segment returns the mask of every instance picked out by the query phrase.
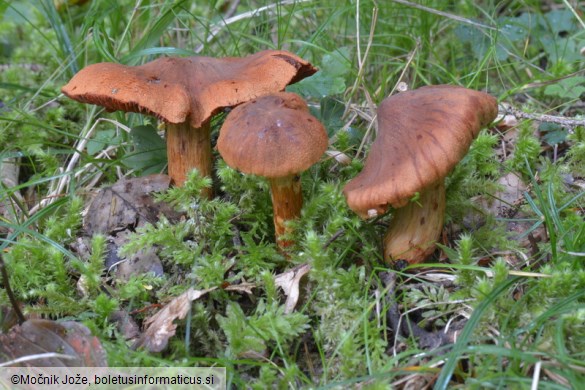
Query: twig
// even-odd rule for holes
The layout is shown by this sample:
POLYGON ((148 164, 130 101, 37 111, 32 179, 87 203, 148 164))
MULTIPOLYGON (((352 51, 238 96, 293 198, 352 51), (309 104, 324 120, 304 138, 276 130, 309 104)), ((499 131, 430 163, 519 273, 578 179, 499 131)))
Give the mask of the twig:
POLYGON ((233 0, 235 1, 231 1, 227 10, 226 12, 225 10, 224 16, 228 18, 232 17, 235 13, 240 3, 240 0, 233 0))
POLYGON ((333 235, 323 246, 323 250, 325 250, 337 239, 342 236, 346 233, 345 229, 341 228, 333 234, 333 235))
POLYGON ((504 111, 508 114, 514 115, 515 117, 524 119, 535 120, 541 122, 556 123, 567 127, 571 129, 578 126, 585 126, 585 119, 578 119, 565 117, 561 116, 557 116, 545 114, 539 114, 527 113, 515 108, 510 107, 506 107, 504 111))
MULTIPOLYGON (((412 336, 418 339, 419 347, 423 349, 435 349, 442 346, 453 343, 462 327, 460 323, 449 331, 443 330, 435 332, 429 332, 423 329, 409 319, 408 316, 401 314, 398 307, 398 303, 394 299, 387 312, 387 317, 391 327, 394 332, 396 337, 401 336, 408 337, 412 336)), ((388 290, 388 297, 395 295, 395 284, 396 274, 388 272, 384 272, 380 274, 382 282, 388 290)))
POLYGON ((542 366, 542 361, 538 361, 535 365, 534 367, 533 378, 531 386, 531 390, 538 390, 539 387, 541 366, 542 366))
POLYGON ((52 352, 47 353, 43 353, 31 355, 24 356, 8 361, 0 363, 0 367, 10 367, 18 364, 36 360, 47 359, 55 358, 63 360, 64 359, 68 360, 72 360, 77 359, 73 356, 52 352))
POLYGON ((370 50, 373 43, 374 35, 378 17, 378 8, 375 2, 372 11, 372 20, 370 25, 370 29, 366 46, 365 51, 362 58, 361 52, 360 41, 360 16, 359 12, 360 8, 359 0, 356 4, 356 35, 356 45, 358 65, 358 73, 353 86, 348 96, 353 96, 357 88, 359 82, 362 78, 365 71, 365 64, 370 50))
POLYGON ((0 272, 2 276, 2 280, 7 294, 13 308, 18 318, 20 324, 25 323, 26 319, 21 311, 17 301, 16 300, 10 285, 8 274, 6 270, 6 266, 1 253, 0 254, 0 272))

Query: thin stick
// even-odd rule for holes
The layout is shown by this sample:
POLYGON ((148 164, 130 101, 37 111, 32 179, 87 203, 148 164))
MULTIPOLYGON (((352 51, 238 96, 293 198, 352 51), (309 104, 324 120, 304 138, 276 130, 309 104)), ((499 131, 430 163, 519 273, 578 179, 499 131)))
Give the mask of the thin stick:
POLYGON ((533 378, 531 386, 531 390, 536 390, 539 388, 540 374, 542 362, 543 361, 539 361, 535 364, 534 369, 533 378))
POLYGON ((31 355, 20 357, 16 359, 0 363, 0 367, 10 367, 18 364, 36 360, 54 358, 64 360, 62 359, 71 360, 77 359, 73 356, 58 353, 50 352, 48 353, 44 353, 31 355))
POLYGON ((560 116, 556 116, 545 114, 539 114, 527 113, 520 110, 508 106, 505 110, 506 113, 511 114, 518 118, 534 120, 541 122, 555 123, 572 128, 579 126, 585 126, 585 119, 579 119, 571 118, 560 116))
POLYGON ((10 285, 8 274, 6 268, 5 263, 0 252, 0 272, 2 276, 2 280, 9 299, 14 310, 18 318, 19 324, 25 323, 26 319, 21 311, 17 301, 16 300, 10 285))
POLYGON ((372 12, 372 20, 370 25, 370 29, 367 42, 365 51, 363 57, 361 56, 360 37, 360 23, 359 4, 359 0, 356 4, 357 11, 356 9, 356 28, 357 32, 356 39, 356 44, 358 64, 358 73, 355 79, 354 84, 349 94, 350 97, 354 95, 355 92, 360 81, 362 81, 363 76, 365 69, 365 63, 366 61, 373 42, 376 24, 377 24, 378 8, 375 3, 372 12))
POLYGON ((573 15, 577 20, 583 29, 585 29, 585 23, 575 9, 571 4, 569 4, 568 0, 563 0, 563 2, 571 12, 573 15))

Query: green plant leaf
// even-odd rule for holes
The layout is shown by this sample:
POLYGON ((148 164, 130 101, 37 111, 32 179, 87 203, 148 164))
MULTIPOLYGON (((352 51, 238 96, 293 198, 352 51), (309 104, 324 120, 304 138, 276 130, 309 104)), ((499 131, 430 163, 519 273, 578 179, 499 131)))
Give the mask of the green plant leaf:
POLYGON ((558 34, 562 32, 570 33, 578 30, 578 25, 575 17, 570 10, 566 9, 556 9, 551 11, 544 14, 541 23, 545 29, 550 30, 553 34, 558 34))
POLYGON ((551 85, 547 86, 544 91, 545 95, 554 96, 564 99, 578 99, 585 91, 585 76, 576 76, 560 80, 558 83, 551 85))
POLYGON ((327 53, 322 58, 320 71, 314 75, 303 80, 298 83, 288 87, 287 90, 293 92, 303 95, 321 99, 329 96, 343 93, 346 87, 345 76, 349 73, 351 65, 349 61, 349 49, 341 47, 338 51, 327 53))
POLYGON ((132 128, 130 135, 135 147, 134 152, 126 156, 123 161, 125 165, 132 169, 141 170, 143 174, 148 174, 160 172, 164 169, 167 163, 166 144, 158 134, 153 126, 149 125, 145 125, 132 128))
POLYGON ((568 131, 560 126, 556 124, 543 122, 538 129, 542 133, 542 138, 547 144, 552 145, 559 144, 565 141, 568 135, 568 131))
POLYGON ((119 138, 115 136, 115 130, 107 130, 99 131, 94 138, 90 140, 87 144, 87 153, 92 156, 96 154, 108 146, 115 145, 119 144, 119 138))

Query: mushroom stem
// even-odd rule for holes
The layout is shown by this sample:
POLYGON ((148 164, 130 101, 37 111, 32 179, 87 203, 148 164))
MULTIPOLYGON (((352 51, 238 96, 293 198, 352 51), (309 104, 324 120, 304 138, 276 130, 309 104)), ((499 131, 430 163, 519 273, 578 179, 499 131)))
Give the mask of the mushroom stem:
POLYGON ((291 229, 285 226, 286 221, 292 220, 300 217, 303 199, 302 198, 302 193, 300 176, 296 175, 290 175, 285 177, 273 178, 269 178, 271 189, 271 194, 273 206, 273 215, 276 240, 279 247, 284 248, 294 244, 289 240, 285 240, 281 238, 285 233, 290 233, 291 229))
POLYGON ((420 263, 435 250, 436 242, 440 235, 443 226, 445 207, 445 194, 444 179, 420 193, 418 201, 409 203, 405 206, 396 210, 384 240, 384 258, 387 263, 392 263, 401 259, 405 260, 411 264, 420 263))
MULTIPOLYGON (((209 123, 205 123, 199 128, 192 128, 189 123, 172 124, 168 123, 166 126, 167 155, 168 159, 168 173, 173 183, 178 186, 182 186, 186 179, 188 172, 196 167, 202 177, 212 177, 212 155, 210 135, 210 127, 209 123)), ((213 196, 211 188, 207 188, 202 191, 202 196, 209 198, 213 196)))

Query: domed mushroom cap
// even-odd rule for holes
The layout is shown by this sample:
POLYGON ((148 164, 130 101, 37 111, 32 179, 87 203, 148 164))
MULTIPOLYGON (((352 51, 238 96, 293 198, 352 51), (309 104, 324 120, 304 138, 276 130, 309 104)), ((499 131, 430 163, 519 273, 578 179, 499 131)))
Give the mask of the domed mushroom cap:
POLYGON ((80 102, 100 105, 111 111, 119 110, 149 114, 169 123, 178 123, 189 122, 193 127, 198 128, 222 108, 236 105, 264 94, 282 91, 288 85, 313 74, 317 71, 311 64, 291 53, 285 51, 267 50, 242 58, 226 58, 192 57, 186 58, 164 57, 140 66, 128 66, 112 63, 102 63, 91 65, 78 72, 62 90, 65 95, 80 102))
POLYGON ((496 99, 485 93, 456 86, 439 85, 424 87, 392 96, 384 100, 378 108, 378 135, 372 146, 362 172, 347 184, 343 190, 349 207, 360 215, 366 215, 369 210, 374 209, 380 213, 384 213, 389 204, 395 208, 404 206, 416 193, 443 179, 464 156, 472 142, 481 129, 495 119, 498 111, 496 99))
POLYGON ((234 108, 227 117, 221 129, 217 144, 218 150, 228 165, 242 172, 272 178, 282 177, 299 173, 307 169, 321 158, 328 145, 328 137, 323 125, 311 115, 305 102, 297 94, 284 92, 258 98, 234 108))

